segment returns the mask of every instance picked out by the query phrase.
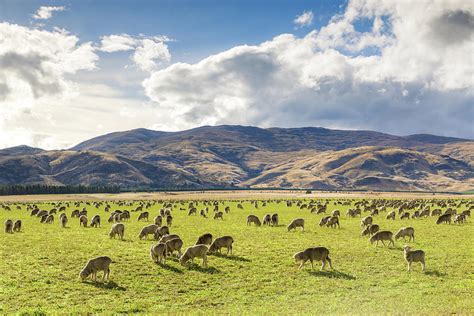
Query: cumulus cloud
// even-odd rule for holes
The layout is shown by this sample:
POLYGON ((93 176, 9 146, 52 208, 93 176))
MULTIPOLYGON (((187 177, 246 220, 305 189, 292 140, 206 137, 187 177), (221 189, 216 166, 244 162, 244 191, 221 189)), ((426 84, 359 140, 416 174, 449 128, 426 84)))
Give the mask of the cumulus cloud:
POLYGON ((313 21, 314 16, 312 11, 304 11, 303 13, 295 18, 293 22, 299 27, 302 27, 311 25, 313 21))
POLYGON ((183 128, 205 124, 248 124, 264 126, 292 126, 315 125, 340 128, 372 129, 401 134, 424 132, 473 137, 473 79, 472 45, 474 30, 472 22, 474 8, 464 1, 388 1, 357 0, 349 2, 344 14, 334 16, 326 26, 301 38, 287 33, 256 46, 240 46, 206 58, 196 64, 176 63, 167 68, 153 72, 143 83, 147 96, 158 104, 160 111, 173 118, 176 126, 183 128), (373 25, 369 30, 358 30, 359 21, 367 21, 373 25))
POLYGON ((39 19, 43 20, 50 19, 55 11, 62 11, 66 10, 66 7, 62 6, 42 6, 36 11, 37 12, 31 16, 35 19, 39 19))
POLYGON ((101 39, 101 43, 99 50, 110 53, 114 52, 135 50, 131 57, 131 59, 138 68, 144 71, 150 72, 155 70, 160 66, 169 63, 171 56, 166 43, 172 40, 166 36, 162 36, 144 37, 146 36, 133 37, 127 34, 119 34, 117 35, 113 35, 103 36, 101 39))

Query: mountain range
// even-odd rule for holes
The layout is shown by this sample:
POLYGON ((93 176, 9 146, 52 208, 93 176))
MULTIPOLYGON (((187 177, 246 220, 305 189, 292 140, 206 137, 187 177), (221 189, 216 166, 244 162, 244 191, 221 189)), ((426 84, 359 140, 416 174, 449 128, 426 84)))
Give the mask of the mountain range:
POLYGON ((24 146, 19 146, 0 150, 0 185, 31 184, 66 185, 118 185, 125 189, 219 188, 238 187, 265 188, 297 188, 331 190, 371 190, 460 191, 474 190, 474 140, 422 134, 406 136, 397 136, 370 131, 335 130, 315 127, 299 128, 265 128, 225 125, 221 126, 206 126, 178 132, 165 132, 141 129, 113 133, 90 139, 66 150, 45 150, 24 146))

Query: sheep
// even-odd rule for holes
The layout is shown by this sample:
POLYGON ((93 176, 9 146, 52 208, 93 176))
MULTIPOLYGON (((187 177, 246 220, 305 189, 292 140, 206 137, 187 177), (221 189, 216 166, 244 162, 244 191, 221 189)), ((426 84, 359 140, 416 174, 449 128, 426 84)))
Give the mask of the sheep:
POLYGON ((151 224, 142 228, 140 232, 138 237, 139 239, 143 239, 143 238, 147 239, 149 234, 155 234, 156 231, 159 227, 155 224, 151 224))
POLYGON ((263 221, 263 225, 268 225, 268 227, 271 223, 271 216, 270 214, 266 214, 263 218, 262 223, 263 221))
POLYGON ((382 243, 385 247, 385 245, 384 241, 387 240, 389 241, 389 247, 391 243, 394 247, 394 242, 392 238, 393 234, 392 232, 388 231, 377 231, 369 240, 372 245, 375 241, 376 243, 376 247, 378 246, 378 242, 381 241, 382 241, 382 243))
POLYGON ((405 241, 405 237, 408 236, 410 242, 411 240, 415 241, 414 232, 414 228, 412 227, 401 227, 395 235, 395 240, 399 240, 398 239, 403 237, 405 241))
POLYGON ((170 215, 168 215, 167 214, 166 219, 167 226, 171 226, 172 225, 173 217, 170 215))
POLYGON ((442 213, 441 209, 436 209, 431 212, 431 216, 438 216, 442 214, 442 213))
POLYGON ((404 249, 404 255, 405 259, 408 264, 408 272, 412 271, 411 270, 411 264, 414 262, 420 262, 422 267, 422 271, 425 271, 425 252, 422 250, 411 250, 410 246, 405 245, 403 249, 404 249))
POLYGON ((163 218, 161 218, 163 217, 159 215, 155 217, 154 220, 155 225, 160 226, 162 225, 163 218))
POLYGON ((405 212, 400 216, 400 220, 406 219, 410 219, 410 214, 409 212, 405 212))
POLYGON ((304 231, 304 219, 302 218, 297 218, 293 220, 292 220, 290 224, 286 227, 288 230, 289 231, 293 229, 296 231, 296 227, 301 227, 301 230, 304 231))
POLYGON ((223 220, 223 212, 221 211, 219 211, 214 214, 214 219, 219 219, 219 218, 223 220))
POLYGON ((201 209, 200 212, 200 216, 205 217, 203 218, 207 218, 207 217, 206 213, 204 209, 201 209))
POLYGON ((332 216, 338 216, 339 218, 340 214, 340 211, 339 210, 335 210, 332 212, 332 216))
POLYGON ((439 216, 436 222, 436 224, 440 224, 444 222, 448 222, 446 223, 451 224, 451 214, 446 214, 439 216))
POLYGON ((68 221, 68 219, 66 215, 67 214, 62 213, 64 214, 61 214, 59 220, 62 228, 65 228, 68 221))
POLYGON ((371 213, 370 215, 373 216, 380 214, 378 213, 380 212, 376 209, 374 209, 371 213))
POLYGON ((373 223, 373 218, 370 216, 368 216, 361 219, 361 225, 359 226, 364 227, 370 225, 373 223))
POLYGON ((45 221, 45 223, 49 224, 53 224, 54 222, 54 215, 48 215, 45 221))
MULTIPOLYGON (((120 214, 119 218, 120 216, 120 220, 129 220, 130 218, 130 212, 126 210, 125 210, 120 214)), ((147 220, 148 222, 148 217, 147 220)))
POLYGON ((453 222, 456 224, 461 224, 465 222, 466 218, 464 214, 458 214, 454 216, 453 222))
POLYGON ((319 227, 320 225, 321 227, 327 224, 328 220, 332 217, 330 216, 324 216, 326 217, 322 217, 319 223, 319 227))
POLYGON ((212 242, 212 238, 213 238, 212 234, 208 233, 201 235, 198 239, 196 243, 196 245, 201 244, 210 245, 212 242))
POLYGON ((303 268, 304 264, 309 260, 311 264, 311 268, 314 270, 313 261, 322 261, 321 271, 325 268, 327 261, 332 270, 332 262, 329 256, 329 250, 324 247, 315 247, 313 248, 308 248, 303 251, 294 254, 293 258, 294 258, 296 263, 300 262, 299 269, 303 268))
POLYGON ((9 219, 7 219, 4 223, 4 229, 5 233, 13 233, 13 221, 9 219))
POLYGON ((90 274, 91 276, 93 281, 96 281, 97 277, 97 272, 99 271, 103 271, 104 273, 102 280, 104 281, 108 281, 109 280, 110 270, 109 266, 112 261, 112 259, 106 256, 102 256, 95 258, 88 261, 86 265, 79 274, 82 281, 86 281, 85 280, 90 274))
POLYGON ((395 211, 392 211, 388 213, 386 217, 387 220, 392 219, 390 220, 395 220, 396 213, 395 212, 395 211))
POLYGON ((195 208, 191 208, 190 210, 189 208, 188 216, 192 215, 194 215, 192 214, 197 215, 197 209, 195 208))
POLYGON ((100 217, 99 215, 95 215, 91 220, 90 225, 90 227, 96 227, 94 228, 100 227, 100 217))
POLYGON ((328 220, 326 224, 327 227, 335 228, 337 226, 339 228, 340 228, 339 219, 339 217, 335 216, 331 216, 328 220))
POLYGON ((180 258, 179 261, 182 266, 185 266, 188 261, 193 259, 197 257, 203 259, 203 267, 207 269, 207 254, 209 250, 208 246, 202 244, 198 244, 198 245, 191 246, 186 249, 184 253, 180 258))
POLYGON ((150 255, 152 260, 156 263, 160 263, 164 264, 166 261, 166 244, 160 242, 151 246, 150 251, 150 255))
POLYGON ((247 220, 247 225, 250 226, 252 222, 253 223, 257 226, 261 226, 261 224, 260 220, 257 216, 253 215, 248 215, 247 220))
POLYGON ((426 209, 422 211, 419 215, 421 217, 426 217, 430 216, 430 210, 428 209, 426 209))
POLYGON ((148 220, 149 214, 149 212, 144 212, 140 213, 138 217, 138 221, 143 220, 148 221, 149 219, 148 220))
POLYGON ((125 225, 122 223, 116 223, 114 224, 113 224, 109 233, 109 237, 114 239, 117 234, 122 241, 124 237, 124 235, 125 225))
POLYGON ((34 216, 38 214, 37 213, 39 212, 39 209, 33 209, 30 214, 30 216, 34 216))
POLYGON ((362 231, 361 235, 363 236, 368 235, 372 236, 374 234, 379 231, 379 225, 375 224, 371 224, 373 225, 366 226, 366 228, 362 231))
POLYGON ((48 219, 49 215, 46 214, 42 216, 40 220, 40 223, 46 223, 47 219, 48 219))
POLYGON ((79 217, 79 210, 74 210, 71 214, 71 218, 79 217))
POLYGON ((232 254, 232 246, 234 241, 232 237, 230 236, 225 236, 217 238, 212 242, 212 243, 209 249, 209 253, 219 252, 220 254, 222 248, 226 247, 227 251, 227 254, 232 254))
POLYGON ((271 225, 274 226, 278 226, 279 220, 279 218, 278 213, 277 215, 276 213, 272 215, 271 218, 271 225))
POLYGON ((79 218, 79 222, 80 226, 87 227, 87 225, 88 221, 86 216, 85 215, 81 215, 79 218))
POLYGON ((172 239, 179 238, 180 240, 180 236, 179 236, 175 234, 170 234, 172 235, 166 235, 162 236, 159 240, 159 242, 165 243, 170 240, 172 239))
POLYGON ((470 217, 471 215, 471 211, 470 210, 466 210, 461 213, 462 214, 466 217, 470 217))
POLYGON ((38 217, 42 217, 46 215, 49 215, 47 211, 46 210, 42 210, 40 211, 35 215, 38 217))
POLYGON ((13 224, 13 229, 12 227, 13 232, 20 232, 21 230, 22 225, 22 221, 20 220, 16 220, 13 224))
POLYGON ((420 212, 419 211, 415 211, 412 216, 412 218, 419 218, 420 216, 420 212))
POLYGON ((171 255, 175 252, 173 251, 178 251, 178 257, 182 256, 181 255, 181 249, 183 245, 183 241, 179 238, 174 238, 165 242, 166 248, 166 256, 171 255))
POLYGON ((154 232, 154 238, 155 240, 159 240, 161 237, 170 233, 169 231, 169 227, 167 226, 161 226, 163 227, 158 227, 154 232))

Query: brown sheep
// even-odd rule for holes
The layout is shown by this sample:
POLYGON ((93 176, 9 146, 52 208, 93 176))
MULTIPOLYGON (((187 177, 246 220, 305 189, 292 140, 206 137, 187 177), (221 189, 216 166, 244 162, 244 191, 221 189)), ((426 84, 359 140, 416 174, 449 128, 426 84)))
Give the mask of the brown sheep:
POLYGON ((420 262, 422 267, 422 271, 425 271, 425 255, 424 251, 420 250, 411 250, 410 246, 405 245, 403 249, 404 249, 404 255, 405 259, 408 264, 408 270, 410 273, 411 269, 411 264, 414 262, 420 262))
POLYGON ((444 222, 448 222, 446 223, 451 224, 451 214, 446 214, 439 216, 436 222, 436 224, 440 224, 444 222))
POLYGON ((464 214, 458 214, 454 216, 453 222, 456 224, 461 224, 465 222, 466 220, 466 218, 464 214))
POLYGON ((368 226, 362 231, 361 235, 363 236, 368 235, 372 236, 374 234, 379 231, 379 225, 375 224, 373 224, 368 226))
POLYGON ((385 247, 385 245, 384 241, 387 240, 389 241, 389 247, 391 243, 394 247, 394 242, 392 238, 393 234, 392 232, 388 231, 379 231, 373 235, 369 240, 371 243, 372 245, 375 241, 376 243, 376 247, 378 246, 378 242, 381 241, 382 241, 382 243, 385 247))
POLYGON ((223 212, 221 211, 219 211, 214 214, 214 219, 219 219, 219 218, 223 220, 223 212))
POLYGON ((167 226, 171 227, 173 219, 174 218, 170 215, 168 215, 167 214, 166 219, 167 226))
POLYGON ((212 234, 208 233, 201 235, 198 239, 196 243, 196 245, 200 244, 209 245, 212 243, 212 238, 213 238, 212 234))
POLYGON ((45 223, 49 224, 53 224, 54 222, 54 215, 48 215, 45 221, 45 223))
POLYGON ((194 215, 192 214, 197 215, 197 209, 195 208, 191 208, 190 210, 189 208, 188 216, 192 215, 194 215))
POLYGON ((156 263, 160 263, 164 264, 166 261, 166 244, 158 242, 160 243, 151 246, 150 251, 150 255, 152 260, 156 263))
POLYGON ((149 219, 148 220, 149 216, 149 212, 144 212, 140 213, 138 217, 138 221, 143 220, 148 221, 149 219))
POLYGON ((390 220, 395 220, 396 213, 395 212, 395 211, 392 211, 388 213, 386 217, 387 220, 392 219, 390 220))
POLYGON ((200 216, 205 217, 203 218, 207 218, 207 217, 206 213, 204 209, 201 209, 200 212, 200 216))
POLYGON ((46 223, 47 219, 48 219, 49 215, 46 214, 42 216, 40 220, 40 223, 46 223))
POLYGON ((155 224, 151 224, 142 228, 140 232, 138 237, 139 239, 143 239, 143 238, 147 239, 149 234, 155 234, 155 233, 159 227, 155 224))
POLYGON ((90 227, 94 227, 95 228, 100 227, 100 217, 99 215, 95 215, 91 220, 90 225, 90 227))
POLYGON ((332 212, 332 216, 338 216, 339 218, 340 214, 340 211, 339 210, 335 210, 332 212))
POLYGON ((209 253, 219 252, 220 253, 221 252, 221 248, 226 248, 227 250, 227 254, 232 254, 232 248, 234 240, 231 236, 225 236, 217 238, 212 242, 212 243, 209 249, 209 253))
POLYGON ((22 221, 20 220, 16 220, 13 225, 13 232, 20 232, 21 230, 22 225, 22 221))
POLYGON ((117 234, 122 241, 124 237, 124 235, 125 225, 122 223, 116 223, 114 224, 113 224, 109 233, 109 237, 114 239, 117 234))
POLYGON ((154 220, 155 225, 160 226, 162 225, 163 219, 161 215, 159 215, 155 217, 154 220))
POLYGON ((311 264, 311 268, 314 270, 313 261, 322 261, 321 271, 325 268, 327 261, 332 270, 332 262, 329 256, 329 250, 324 247, 315 247, 313 248, 308 248, 303 251, 296 253, 293 257, 296 263, 301 261, 299 269, 303 268, 304 264, 309 260, 311 264))
POLYGON ((263 225, 268 225, 268 227, 271 223, 271 216, 270 214, 266 214, 263 218, 262 223, 263 221, 263 225))
POLYGON ((170 233, 169 228, 168 226, 162 226, 157 228, 154 233, 154 238, 155 240, 159 240, 161 237, 170 233))
POLYGON ((89 275, 92 275, 92 280, 96 282, 97 276, 97 272, 99 271, 103 271, 104 273, 102 280, 104 281, 108 281, 110 272, 110 270, 109 266, 112 261, 109 257, 105 256, 101 256, 90 260, 87 263, 80 273, 80 277, 83 282, 89 275))
POLYGON ((248 215, 247 220, 247 225, 250 226, 252 222, 253 223, 257 226, 261 226, 261 224, 260 220, 257 216, 253 215, 248 215))
POLYGON ((65 228, 68 221, 68 219, 66 215, 67 214, 62 213, 59 219, 62 229, 63 228, 65 228))
POLYGON ((169 256, 167 255, 171 256, 174 252, 174 251, 178 251, 178 257, 182 256, 181 255, 181 249, 183 245, 183 241, 179 238, 174 238, 165 242, 166 248, 166 255, 169 256))
POLYGON ((71 218, 79 217, 79 210, 74 210, 71 214, 71 218))
POLYGON ((292 229, 296 230, 297 227, 301 227, 303 232, 304 230, 304 219, 302 218, 296 218, 298 219, 294 219, 287 227, 287 230, 290 231, 292 229))
POLYGON ((88 223, 87 225, 88 222, 87 217, 85 215, 81 215, 79 219, 80 226, 87 227, 88 223))
POLYGON ((279 222, 279 218, 278 214, 274 213, 276 214, 273 214, 271 218, 271 222, 272 226, 278 226, 279 222))
POLYGON ((400 220, 406 219, 410 219, 410 214, 409 212, 405 212, 400 216, 400 220))
POLYGON ((466 217, 470 217, 471 215, 471 211, 470 210, 466 210, 461 213, 462 214, 466 217))
POLYGON ((179 236, 175 234, 170 234, 172 235, 165 235, 160 238, 159 242, 165 243, 170 240, 172 239, 179 238, 180 240, 180 236, 179 236))
POLYGON ((442 214, 442 213, 441 209, 436 209, 432 211, 431 216, 438 216, 442 214))
POLYGON ((331 216, 328 220, 326 224, 327 227, 335 228, 337 226, 339 228, 340 228, 339 219, 339 217, 335 216, 331 216))
POLYGON ((426 217, 430 216, 430 210, 428 209, 423 210, 420 214, 420 217, 426 217))
POLYGON ((208 246, 202 244, 198 244, 198 245, 191 246, 186 249, 184 253, 180 258, 179 261, 182 266, 185 266, 188 261, 193 259, 197 257, 203 259, 203 267, 207 269, 207 254, 209 249, 208 246))
POLYGON ((5 233, 13 233, 13 221, 9 219, 7 219, 4 223, 4 229, 5 233))
POLYGON ((320 225, 321 227, 326 225, 328 221, 331 217, 332 216, 326 216, 322 217, 319 223, 319 227, 320 225))
POLYGON ((361 225, 359 226, 364 227, 370 225, 373 223, 373 218, 370 216, 368 216, 361 219, 361 225))
POLYGON ((399 240, 398 239, 403 237, 404 241, 405 239, 405 237, 408 236, 410 242, 411 240, 415 241, 414 230, 414 228, 412 227, 403 227, 399 229, 399 230, 395 235, 395 240, 399 240))

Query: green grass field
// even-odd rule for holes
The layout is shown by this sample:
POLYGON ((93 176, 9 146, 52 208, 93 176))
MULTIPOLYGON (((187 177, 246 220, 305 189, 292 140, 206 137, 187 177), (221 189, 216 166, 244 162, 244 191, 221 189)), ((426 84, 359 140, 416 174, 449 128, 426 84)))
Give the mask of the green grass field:
MULTIPOLYGON (((89 221, 95 213, 102 217, 102 228, 81 228, 77 218, 70 218, 73 205, 65 211, 69 218, 68 228, 61 229, 57 215, 54 224, 40 224, 38 218, 31 217, 27 209, 7 211, 0 208, 2 224, 7 218, 23 220, 22 233, 0 234, 0 313, 148 313, 241 313, 316 314, 320 313, 349 314, 408 313, 437 314, 457 313, 474 314, 474 232, 471 218, 463 225, 435 225, 436 217, 417 219, 387 221, 383 212, 374 220, 383 229, 395 231, 404 226, 414 226, 416 239, 411 245, 426 252, 427 271, 422 274, 420 264, 414 264, 412 272, 407 273, 402 248, 407 243, 400 239, 393 248, 382 247, 376 248, 368 242, 368 238, 360 236, 360 218, 349 218, 344 214, 348 206, 329 204, 328 213, 335 209, 341 210, 341 229, 322 228, 317 225, 322 215, 311 214, 307 209, 301 210, 296 206, 287 208, 285 203, 268 203, 265 208, 256 209, 248 202, 243 203, 244 210, 237 209, 236 202, 224 202, 232 208, 222 221, 187 215, 187 211, 180 211, 179 206, 173 210, 174 221, 170 232, 180 235, 184 242, 183 250, 194 243, 199 235, 209 232, 215 237, 229 235, 234 237, 234 256, 209 255, 209 269, 200 268, 200 259, 190 269, 180 266, 176 260, 167 260, 167 265, 161 266, 152 262, 148 250, 155 240, 138 240, 137 234, 146 223, 137 221, 138 213, 132 213, 132 219, 126 223, 125 241, 109 239, 108 212, 87 205, 89 221), (300 271, 291 256, 296 252, 315 245, 329 248, 334 270, 319 271, 320 261, 311 271, 309 263, 300 271), (80 282, 78 274, 88 259, 104 254, 112 258, 110 283, 80 282), (246 215, 254 214, 262 218, 264 214, 277 212, 280 217, 281 227, 246 227, 246 215), (287 232, 286 225, 296 217, 303 217, 306 222, 306 231, 287 232)), ((151 222, 161 207, 161 203, 149 208, 151 222)), ((38 204, 41 209, 51 210, 52 205, 38 204)), ((112 206, 112 210, 133 208, 112 206)))

